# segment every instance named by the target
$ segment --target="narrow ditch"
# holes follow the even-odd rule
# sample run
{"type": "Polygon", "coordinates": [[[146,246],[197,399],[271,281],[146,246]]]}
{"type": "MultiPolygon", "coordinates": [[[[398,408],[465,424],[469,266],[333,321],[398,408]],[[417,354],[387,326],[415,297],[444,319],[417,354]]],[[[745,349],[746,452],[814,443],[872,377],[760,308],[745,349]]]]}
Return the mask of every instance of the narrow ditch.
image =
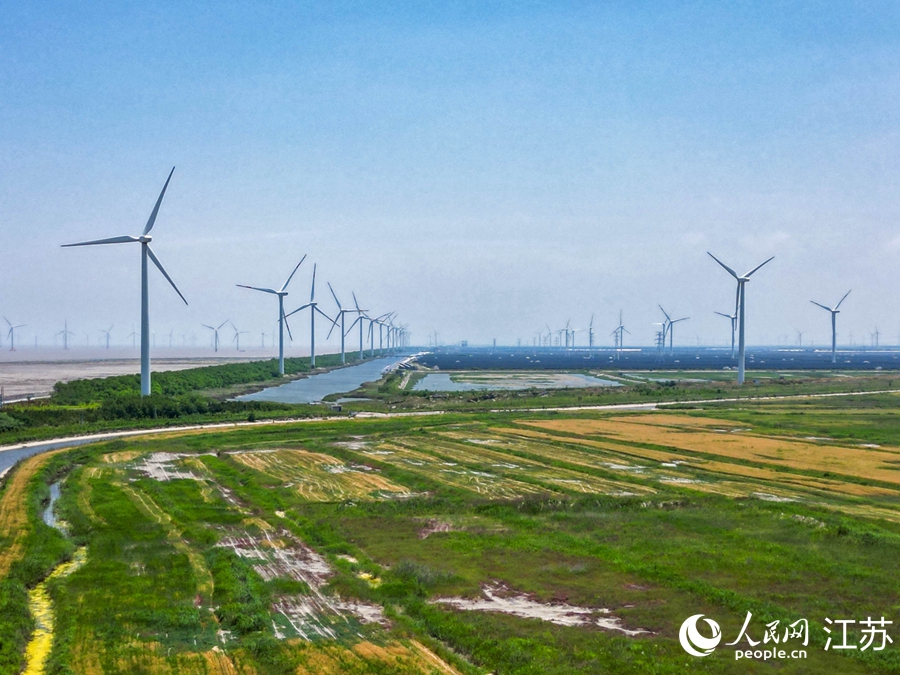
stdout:
{"type": "MultiPolygon", "coordinates": [[[[87,561],[87,552],[85,546],[77,549],[72,559],[59,565],[41,582],[29,592],[29,610],[35,622],[35,627],[26,649],[26,665],[22,675],[43,675],[53,644],[55,620],[55,611],[47,586],[52,580],[67,576],[81,567],[87,561]]],[[[50,502],[43,512],[42,519],[49,526],[53,527],[67,537],[67,532],[64,524],[56,518],[54,508],[60,496],[60,481],[50,485],[50,502]]]]}

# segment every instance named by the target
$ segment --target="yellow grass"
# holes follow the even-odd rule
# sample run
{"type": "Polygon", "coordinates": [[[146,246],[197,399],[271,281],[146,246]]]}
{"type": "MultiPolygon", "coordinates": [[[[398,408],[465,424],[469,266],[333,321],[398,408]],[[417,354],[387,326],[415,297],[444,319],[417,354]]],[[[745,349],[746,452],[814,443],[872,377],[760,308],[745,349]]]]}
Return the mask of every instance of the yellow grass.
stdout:
{"type": "Polygon", "coordinates": [[[748,466],[726,461],[718,461],[672,452],[582,438],[562,438],[552,434],[525,429],[502,428],[493,430],[498,434],[492,438],[502,439],[524,452],[552,457],[568,463],[601,468],[625,475],[634,475],[632,471],[611,469],[607,463],[626,465],[637,459],[665,462],[679,461],[679,469],[701,469],[703,472],[778,482],[787,485],[860,497],[872,497],[899,496],[898,491],[888,488],[794,474],[767,468],[748,466]],[[592,450],[581,451],[561,445],[561,441],[566,443],[587,446],[592,450]],[[554,445],[538,442],[541,440],[555,441],[554,445]]]}
{"type": "Polygon", "coordinates": [[[806,471],[827,472],[900,485],[900,451],[886,448],[874,449],[819,444],[793,439],[758,436],[748,432],[718,433],[709,428],[734,429],[735,425],[730,422],[672,415],[669,422],[666,415],[642,415],[595,420],[536,421],[523,423],[536,427],[582,435],[597,434],[627,442],[651,444],[691,452],[752,461],[806,471]]]}
{"type": "Polygon", "coordinates": [[[459,671],[444,661],[430,650],[416,641],[392,642],[385,645],[377,645],[371,642],[365,641],[348,648],[334,644],[308,644],[299,653],[300,664],[295,672],[299,675],[341,675],[351,669],[355,672],[367,665],[377,668],[377,672],[391,672],[414,673],[425,675],[460,675],[459,671]]]}
{"type": "Polygon", "coordinates": [[[29,591],[29,609],[36,625],[26,649],[26,666],[22,675],[44,675],[46,662],[50,654],[53,642],[53,634],[55,623],[55,614],[52,603],[47,590],[47,583],[54,579],[67,576],[78,569],[86,562],[87,556],[86,548],[82,547],[77,550],[72,560],[61,564],[50,574],[48,578],[29,591]]]}
{"type": "Polygon", "coordinates": [[[349,466],[344,461],[329,455],[298,449],[252,451],[231,453],[230,457],[241,464],[282,481],[309,501],[341,501],[349,499],[377,499],[383,494],[409,495],[408,489],[391,481],[377,472],[349,466]]]}
{"type": "Polygon", "coordinates": [[[137,450],[128,450],[126,451],[122,451],[106,454],[102,456],[102,460],[106,463],[122,463],[129,462],[143,454],[143,451],[137,450]]]}
{"type": "MultiPolygon", "coordinates": [[[[535,479],[552,484],[559,488],[588,494],[653,493],[652,489],[636,484],[606,479],[565,468],[549,466],[541,462],[503,452],[505,448],[523,449],[509,443],[488,445],[483,442],[498,442],[496,437],[485,437],[479,434],[462,434],[454,432],[444,432],[440,436],[467,442],[463,443],[431,438],[426,441],[416,438],[398,439],[406,447],[415,443],[420,448],[458,462],[488,465],[499,473],[514,475],[520,471],[535,479]]],[[[526,450],[530,454],[537,454],[549,460],[565,460],[554,448],[542,443],[536,453],[526,450]]],[[[586,466],[606,467],[599,463],[576,462],[586,466]]]]}
{"type": "Polygon", "coordinates": [[[498,474],[484,471],[474,471],[458,463],[444,461],[430,454],[414,450],[398,442],[380,444],[374,449],[367,452],[380,462],[388,463],[412,472],[419,473],[446,484],[471,491],[490,498],[510,499],[529,494],[548,494],[554,491],[498,474]]]}
{"type": "Polygon", "coordinates": [[[14,562],[19,559],[22,553],[22,543],[29,531],[27,507],[27,488],[30,480],[52,456],[64,450],[56,450],[28,458],[12,473],[5,491],[0,499],[0,579],[5,578],[14,562]]]}

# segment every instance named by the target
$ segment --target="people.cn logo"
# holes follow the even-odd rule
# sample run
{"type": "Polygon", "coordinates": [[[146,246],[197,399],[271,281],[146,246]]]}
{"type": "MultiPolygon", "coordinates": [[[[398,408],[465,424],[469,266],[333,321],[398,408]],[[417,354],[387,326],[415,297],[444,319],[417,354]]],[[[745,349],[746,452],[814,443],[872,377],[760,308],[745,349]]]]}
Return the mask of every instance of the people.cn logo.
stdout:
{"type": "Polygon", "coordinates": [[[708,638],[700,634],[697,627],[699,620],[705,616],[702,614],[696,614],[685,620],[681,626],[679,633],[680,643],[687,653],[697,657],[705,657],[712,653],[723,637],[719,624],[711,619],[703,618],[712,630],[712,637],[708,638]]]}

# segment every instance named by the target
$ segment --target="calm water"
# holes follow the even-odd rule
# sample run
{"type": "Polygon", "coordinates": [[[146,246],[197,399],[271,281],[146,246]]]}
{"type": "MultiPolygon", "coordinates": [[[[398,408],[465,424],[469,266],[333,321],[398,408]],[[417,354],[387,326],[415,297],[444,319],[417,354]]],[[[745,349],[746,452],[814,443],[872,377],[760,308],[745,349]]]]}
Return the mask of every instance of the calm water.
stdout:
{"type": "Polygon", "coordinates": [[[60,485],[58,482],[50,485],[50,501],[43,513],[43,521],[49,526],[59,529],[55,515],[54,510],[55,505],[60,496],[60,485]]]}
{"type": "Polygon", "coordinates": [[[393,356],[373,360],[357,365],[337,369],[296,380],[252,394],[237,397],[237,400],[246,400],[267,401],[283,403],[312,403],[321,401],[325,396],[353,391],[363,384],[381,379],[384,368],[404,360],[405,356],[393,356]]]}
{"type": "Polygon", "coordinates": [[[461,382],[453,381],[449,373],[430,373],[414,385],[413,390],[418,391],[434,391],[449,392],[499,390],[521,390],[533,387],[541,389],[607,387],[620,386],[620,382],[598,378],[593,376],[576,373],[567,373],[564,380],[542,382],[538,384],[533,382],[523,381],[518,382],[513,378],[489,383],[485,382],[461,382]]]}

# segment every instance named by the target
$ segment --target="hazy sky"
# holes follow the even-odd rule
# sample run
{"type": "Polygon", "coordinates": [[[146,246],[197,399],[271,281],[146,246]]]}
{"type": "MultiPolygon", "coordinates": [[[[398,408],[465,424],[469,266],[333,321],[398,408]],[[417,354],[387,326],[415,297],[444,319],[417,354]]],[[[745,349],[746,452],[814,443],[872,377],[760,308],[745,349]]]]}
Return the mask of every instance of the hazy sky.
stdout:
{"type": "MultiPolygon", "coordinates": [[[[352,288],[372,311],[397,310],[422,344],[433,328],[443,341],[529,342],[544,324],[586,326],[593,312],[598,335],[614,329],[620,307],[636,342],[651,344],[660,304],[691,321],[679,325],[676,339],[722,344],[729,338],[728,322],[712,312],[732,309],[733,282],[705,253],[708,248],[742,273],[774,253],[778,257],[748,284],[748,340],[755,343],[829,338],[829,315],[808,302],[834,303],[852,287],[838,326],[842,338],[866,343],[876,326],[892,345],[900,332],[900,227],[900,4],[875,2],[526,3],[283,3],[0,3],[0,312],[46,342],[66,317],[81,334],[116,323],[113,341],[121,341],[139,319],[139,246],[59,249],[61,243],[140,232],[171,165],[177,167],[154,232],[154,249],[191,303],[186,308],[155,270],[150,290],[154,332],[203,332],[199,324],[232,320],[243,330],[272,331],[276,303],[233,284],[278,285],[305,252],[309,258],[291,286],[290,308],[308,301],[311,262],[319,262],[318,300],[331,312],[328,279],[347,303],[352,288]]],[[[306,317],[292,323],[299,346],[307,343],[306,317]]]]}

